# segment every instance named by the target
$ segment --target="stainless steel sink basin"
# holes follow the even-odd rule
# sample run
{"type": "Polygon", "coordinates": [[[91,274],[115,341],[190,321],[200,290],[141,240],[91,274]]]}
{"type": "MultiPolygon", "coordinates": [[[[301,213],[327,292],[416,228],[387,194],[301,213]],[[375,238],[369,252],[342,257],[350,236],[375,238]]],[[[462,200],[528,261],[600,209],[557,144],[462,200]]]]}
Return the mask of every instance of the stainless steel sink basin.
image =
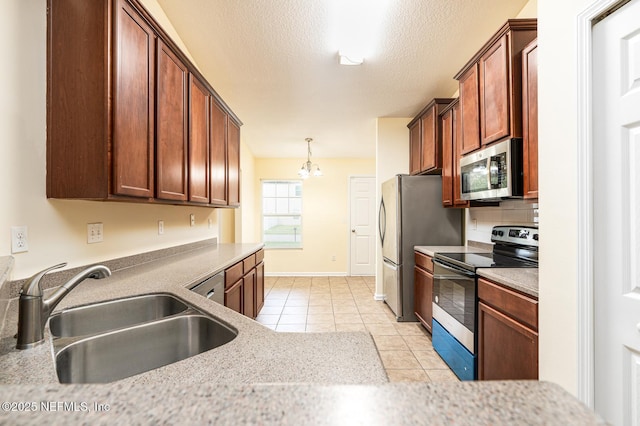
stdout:
{"type": "Polygon", "coordinates": [[[70,344],[56,354],[56,368],[60,383],[107,383],[148,371],[185,359],[228,343],[237,336],[237,332],[225,325],[208,317],[194,314],[186,314],[151,322],[144,324],[82,339],[70,344]]]}
{"type": "Polygon", "coordinates": [[[167,294],[152,294],[148,295],[137,296],[124,299],[114,300],[64,310],[51,316],[49,324],[50,330],[54,338],[91,335],[147,322],[167,317],[186,311],[189,307],[177,298],[167,294]]]}

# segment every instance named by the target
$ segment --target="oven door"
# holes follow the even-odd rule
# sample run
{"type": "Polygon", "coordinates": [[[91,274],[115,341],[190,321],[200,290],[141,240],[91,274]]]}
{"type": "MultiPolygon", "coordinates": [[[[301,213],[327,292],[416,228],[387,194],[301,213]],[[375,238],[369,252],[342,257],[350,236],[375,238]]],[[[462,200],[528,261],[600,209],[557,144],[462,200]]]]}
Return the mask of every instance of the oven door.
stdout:
{"type": "Polygon", "coordinates": [[[454,337],[473,354],[475,354],[475,346],[474,341],[476,310],[476,275],[472,272],[457,268],[451,265],[444,263],[439,259],[434,259],[433,317],[454,337]]]}

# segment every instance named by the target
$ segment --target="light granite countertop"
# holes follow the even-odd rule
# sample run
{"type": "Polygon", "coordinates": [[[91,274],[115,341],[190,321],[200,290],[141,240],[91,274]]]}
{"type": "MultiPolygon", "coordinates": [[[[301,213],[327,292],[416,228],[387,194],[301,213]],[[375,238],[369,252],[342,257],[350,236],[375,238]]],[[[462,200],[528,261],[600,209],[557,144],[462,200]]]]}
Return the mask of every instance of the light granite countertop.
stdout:
{"type": "Polygon", "coordinates": [[[467,245],[463,246],[415,246],[414,249],[415,250],[422,253],[432,257],[438,252],[445,253],[487,253],[492,251],[478,247],[467,245]]]}
{"type": "Polygon", "coordinates": [[[536,298],[538,298],[538,290],[539,286],[538,277],[538,268],[479,268],[476,271],[479,276],[483,277],[536,298]]]}
{"type": "Polygon", "coordinates": [[[17,309],[16,299],[11,301],[0,338],[0,419],[1,424],[211,424],[222,425],[253,424],[309,424],[320,425],[353,424],[381,425],[394,424],[464,425],[493,424],[537,424],[580,425],[603,424],[599,417],[558,385],[535,381],[435,383],[389,383],[370,335],[366,333],[277,333],[245,317],[188,290],[194,284],[236,262],[257,249],[261,245],[222,245],[200,249],[117,271],[110,277],[99,281],[85,280],[64,299],[58,309],[126,296],[160,292],[173,294],[206,313],[217,317],[238,330],[238,337],[226,345],[177,363],[113,383],[98,385],[60,385],[55,377],[51,339],[46,327],[46,343],[28,351],[14,350],[17,309]]]}
{"type": "MultiPolygon", "coordinates": [[[[363,332],[339,333],[277,333],[250,319],[189,290],[195,284],[235,263],[261,248],[262,244],[220,244],[189,251],[113,272],[112,276],[101,280],[85,280],[67,295],[59,304],[55,311],[68,307],[136,295],[154,293],[168,293],[176,296],[204,313],[215,317],[238,330],[238,336],[232,341],[222,346],[176,363],[124,379],[118,383],[165,385],[210,383],[229,384],[247,383],[302,382],[329,384],[380,384],[388,381],[371,335],[363,332]]],[[[52,353],[52,345],[48,327],[45,327],[45,344],[22,352],[14,348],[17,341],[13,337],[17,329],[17,300],[13,299],[9,305],[4,328],[0,338],[0,384],[53,384],[57,382],[52,353]]]]}
{"type": "Polygon", "coordinates": [[[120,383],[100,386],[14,386],[0,388],[2,400],[17,404],[6,406],[17,411],[0,410],[0,423],[10,424],[57,425],[82,424],[100,425],[115,424],[302,425],[564,425],[594,425],[603,423],[595,414],[557,385],[549,383],[532,381],[504,382],[484,382],[366,385],[255,384],[251,385],[220,385],[205,383],[197,386],[176,384],[172,386],[155,387],[152,392],[145,386],[120,383]],[[18,411],[17,402],[36,403],[32,411],[18,411]],[[56,412],[45,410],[55,408],[56,412]]]}

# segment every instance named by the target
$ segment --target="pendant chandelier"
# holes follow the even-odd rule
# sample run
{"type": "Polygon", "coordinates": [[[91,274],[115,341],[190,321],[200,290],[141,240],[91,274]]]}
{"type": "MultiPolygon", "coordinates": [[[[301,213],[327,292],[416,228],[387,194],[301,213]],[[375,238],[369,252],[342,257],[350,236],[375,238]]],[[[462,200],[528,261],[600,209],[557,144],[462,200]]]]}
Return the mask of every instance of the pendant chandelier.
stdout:
{"type": "Polygon", "coordinates": [[[308,150],[307,161],[303,163],[299,171],[298,170],[298,175],[303,179],[307,179],[312,173],[314,177],[315,176],[322,176],[323,174],[319,167],[319,165],[315,163],[312,163],[310,159],[311,155],[311,151],[310,144],[313,139],[311,138],[306,138],[305,140],[308,145],[308,150]]]}

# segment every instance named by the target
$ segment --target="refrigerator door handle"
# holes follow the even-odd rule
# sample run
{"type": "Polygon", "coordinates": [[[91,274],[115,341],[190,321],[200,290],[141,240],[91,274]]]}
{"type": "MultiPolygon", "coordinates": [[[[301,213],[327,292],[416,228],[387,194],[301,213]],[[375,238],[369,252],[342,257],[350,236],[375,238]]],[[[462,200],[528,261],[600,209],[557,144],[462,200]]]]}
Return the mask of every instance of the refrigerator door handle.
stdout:
{"type": "Polygon", "coordinates": [[[384,199],[381,198],[380,206],[379,211],[379,232],[382,246],[384,246],[384,243],[386,231],[386,209],[384,203],[384,199]]]}

